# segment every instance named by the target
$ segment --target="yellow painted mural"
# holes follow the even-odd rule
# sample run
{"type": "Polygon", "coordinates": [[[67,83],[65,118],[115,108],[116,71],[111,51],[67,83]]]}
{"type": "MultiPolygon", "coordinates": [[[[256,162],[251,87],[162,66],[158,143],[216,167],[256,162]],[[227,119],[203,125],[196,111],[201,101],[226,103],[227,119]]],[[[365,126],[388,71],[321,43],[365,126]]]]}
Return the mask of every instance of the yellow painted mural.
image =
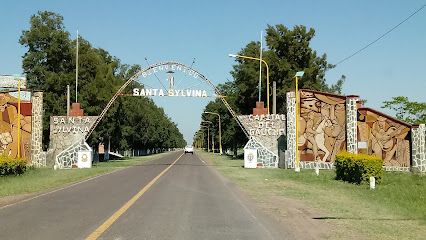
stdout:
{"type": "Polygon", "coordinates": [[[31,104],[30,100],[31,91],[23,91],[21,95],[21,114],[18,116],[18,97],[17,91],[8,91],[6,92],[0,92],[0,154],[5,154],[12,158],[16,158],[18,151],[18,117],[20,118],[20,127],[21,131],[20,136],[20,153],[21,157],[26,159],[29,163],[31,160],[31,104]]]}

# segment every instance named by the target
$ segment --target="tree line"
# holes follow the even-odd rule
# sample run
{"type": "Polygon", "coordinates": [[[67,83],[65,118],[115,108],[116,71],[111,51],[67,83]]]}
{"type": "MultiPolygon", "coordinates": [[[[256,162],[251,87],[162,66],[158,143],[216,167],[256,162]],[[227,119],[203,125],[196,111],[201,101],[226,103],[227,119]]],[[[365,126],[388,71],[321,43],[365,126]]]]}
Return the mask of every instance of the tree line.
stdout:
{"type": "MultiPolygon", "coordinates": [[[[69,32],[65,30],[62,15],[47,11],[40,11],[30,17],[30,29],[23,31],[18,42],[29,50],[23,55],[23,71],[27,78],[27,88],[44,91],[43,114],[43,145],[46,150],[49,143],[49,119],[51,115],[66,115],[66,89],[69,84],[71,91],[71,100],[75,99],[76,51],[76,39],[72,40],[69,32]]],[[[88,140],[89,145],[96,145],[102,138],[105,142],[110,141],[111,148],[116,150],[151,148],[160,148],[183,147],[186,143],[176,124],[165,114],[163,109],[155,105],[152,99],[144,97],[133,98],[133,97],[119,96],[88,140]]],[[[99,115],[116,92],[127,80],[141,69],[141,65],[130,65],[121,63],[120,59],[110,55],[105,49],[93,47],[89,41],[79,35],[78,62],[78,101],[86,115],[95,116],[99,115]]],[[[139,83],[133,81],[122,94],[130,94],[133,87],[141,87],[139,83]]]]}
{"type": "MultiPolygon", "coordinates": [[[[344,75],[333,84],[328,84],[325,75],[326,71],[333,69],[335,65],[328,63],[326,53],[320,55],[309,46],[315,34],[315,30],[301,25],[295,26],[291,30],[280,23],[274,26],[268,25],[266,29],[266,48],[262,50],[262,59],[268,63],[269,67],[270,85],[275,80],[277,88],[277,113],[286,113],[286,91],[295,90],[295,72],[304,71],[304,75],[298,82],[298,89],[307,89],[338,94],[342,94],[342,87],[346,79],[344,75]]],[[[246,115],[251,114],[259,95],[258,89],[259,83],[259,61],[242,58],[235,58],[236,63],[230,73],[233,77],[233,81],[229,81],[217,87],[226,96],[226,100],[237,114],[246,115]]],[[[222,120],[222,144],[224,149],[233,149],[236,155],[236,149],[244,146],[248,140],[219,98],[207,104],[205,111],[220,113],[222,120]]],[[[396,112],[396,117],[409,123],[426,123],[426,103],[410,102],[407,97],[393,97],[393,101],[385,101],[383,108],[388,108],[396,112]]],[[[260,42],[251,41],[237,54],[256,58],[260,58],[260,42]]],[[[210,134],[218,135],[218,122],[215,115],[203,114],[201,119],[211,121],[215,124],[211,129],[210,134]]],[[[262,62],[262,75],[261,100],[266,103],[266,67],[262,62]]],[[[200,130],[206,131],[204,128],[200,130]]]]}
{"type": "MultiPolygon", "coordinates": [[[[286,91],[295,89],[295,82],[293,78],[296,72],[301,71],[305,72],[304,76],[298,81],[298,87],[301,88],[341,94],[341,89],[345,79],[344,75],[333,85],[326,84],[325,72],[335,67],[334,65],[328,63],[326,54],[320,55],[310,47],[310,42],[316,33],[313,28],[308,29],[304,26],[295,26],[292,30],[281,24],[273,26],[268,25],[266,31],[266,48],[262,50],[262,59],[268,63],[269,67],[269,79],[271,87],[274,80],[276,82],[277,90],[276,101],[277,113],[286,113],[286,91]]],[[[259,98],[259,62],[251,59],[239,58],[235,58],[236,63],[231,72],[234,81],[229,81],[224,84],[219,85],[218,88],[226,98],[229,104],[237,114],[247,115],[252,113],[256,102],[259,98]]],[[[233,149],[235,155],[237,148],[243,147],[248,140],[236,122],[223,104],[220,99],[213,100],[206,106],[205,111],[216,112],[220,114],[222,118],[222,144],[224,149],[233,149]]],[[[247,56],[258,58],[260,57],[260,42],[251,41],[237,54],[247,56]]],[[[262,64],[262,72],[261,101],[266,102],[266,79],[266,65],[262,64]]],[[[215,116],[203,114],[202,119],[211,121],[218,125],[215,116]]],[[[218,135],[216,125],[213,129],[213,134],[218,135]]]]}

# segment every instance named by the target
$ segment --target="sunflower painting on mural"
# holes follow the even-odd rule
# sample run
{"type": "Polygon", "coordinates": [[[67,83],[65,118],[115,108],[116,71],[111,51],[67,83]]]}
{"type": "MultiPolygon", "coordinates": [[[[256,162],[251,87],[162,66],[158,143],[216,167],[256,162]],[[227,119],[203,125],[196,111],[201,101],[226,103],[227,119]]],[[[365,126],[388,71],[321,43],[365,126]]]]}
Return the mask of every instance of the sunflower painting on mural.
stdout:
{"type": "Polygon", "coordinates": [[[299,137],[298,148],[300,152],[300,161],[307,161],[334,162],[335,156],[339,151],[346,148],[345,141],[345,109],[346,97],[341,95],[322,93],[314,91],[302,90],[300,96],[300,102],[299,137]]]}
{"type": "MultiPolygon", "coordinates": [[[[11,91],[9,92],[0,92],[0,154],[5,154],[12,158],[17,158],[18,142],[18,97],[16,91],[11,91]]],[[[20,147],[21,157],[30,161],[31,137],[31,104],[28,96],[30,96],[30,92],[26,92],[29,94],[23,94],[24,97],[21,97],[21,113],[20,120],[21,136],[20,147]]]]}

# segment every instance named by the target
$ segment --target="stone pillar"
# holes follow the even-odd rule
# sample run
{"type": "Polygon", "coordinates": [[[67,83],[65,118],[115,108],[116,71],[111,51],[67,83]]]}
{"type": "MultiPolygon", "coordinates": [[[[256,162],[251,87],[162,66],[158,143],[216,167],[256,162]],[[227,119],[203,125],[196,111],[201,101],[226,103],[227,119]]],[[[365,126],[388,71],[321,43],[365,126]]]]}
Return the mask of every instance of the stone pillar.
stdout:
{"type": "Polygon", "coordinates": [[[296,166],[296,145],[297,147],[296,138],[296,106],[295,91],[291,91],[286,93],[287,111],[287,148],[286,153],[287,151],[286,157],[285,168],[295,168],[296,166]]]}
{"type": "Polygon", "coordinates": [[[426,172],[426,154],[425,129],[425,124],[420,124],[418,125],[413,125],[411,129],[411,137],[412,145],[411,143],[412,148],[411,152],[412,156],[412,165],[411,167],[412,171],[419,172],[426,172]]]}
{"type": "Polygon", "coordinates": [[[42,144],[43,126],[42,122],[43,112],[43,91],[34,91],[31,97],[32,109],[31,132],[31,154],[32,164],[38,167],[42,166],[46,166],[46,153],[42,149],[42,144]]]}
{"type": "Polygon", "coordinates": [[[357,126],[357,109],[358,111],[357,105],[358,107],[357,102],[359,102],[359,96],[353,95],[349,95],[346,99],[346,133],[347,151],[351,153],[358,153],[358,147],[357,126]]]}

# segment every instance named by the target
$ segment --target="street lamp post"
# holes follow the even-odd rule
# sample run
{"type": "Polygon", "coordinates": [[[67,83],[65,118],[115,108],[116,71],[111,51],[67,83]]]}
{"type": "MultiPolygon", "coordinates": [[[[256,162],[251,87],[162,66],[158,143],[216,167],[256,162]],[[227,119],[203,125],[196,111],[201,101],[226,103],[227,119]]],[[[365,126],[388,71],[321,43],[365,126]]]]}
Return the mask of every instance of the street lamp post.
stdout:
{"type": "Polygon", "coordinates": [[[219,144],[220,152],[221,156],[223,154],[221,140],[221,119],[219,114],[218,113],[210,112],[204,112],[204,113],[217,115],[219,118],[219,144]]]}
{"type": "Polygon", "coordinates": [[[17,145],[18,149],[17,150],[17,158],[20,158],[20,127],[21,129],[20,120],[20,104],[21,80],[21,76],[18,74],[14,74],[13,76],[15,80],[18,80],[18,117],[17,115],[18,121],[18,130],[17,145]]]}
{"type": "Polygon", "coordinates": [[[205,135],[204,137],[204,133],[201,129],[197,132],[202,134],[202,138],[200,142],[201,142],[201,150],[203,147],[204,139],[205,135]]]}
{"type": "Polygon", "coordinates": [[[258,58],[245,56],[241,55],[229,54],[230,57],[235,57],[235,58],[239,57],[240,58],[244,58],[256,60],[262,61],[266,66],[267,70],[267,114],[270,114],[269,99],[269,67],[266,61],[262,59],[258,58]]]}
{"type": "MultiPolygon", "coordinates": [[[[208,123],[213,124],[211,121],[203,120],[202,119],[202,123],[208,123]]],[[[212,146],[212,151],[214,154],[214,141],[212,138],[212,142],[213,148],[212,146]]],[[[209,132],[209,127],[208,129],[208,134],[209,132]]],[[[209,133],[208,135],[208,140],[209,138],[209,133]]],[[[209,143],[208,144],[209,146],[209,143]]]]}
{"type": "Polygon", "coordinates": [[[196,148],[200,148],[201,137],[202,137],[200,132],[197,132],[195,135],[195,139],[194,143],[195,141],[195,146],[196,148]]]}
{"type": "Polygon", "coordinates": [[[208,135],[207,140],[208,140],[207,145],[208,150],[207,148],[208,151],[206,152],[209,152],[209,127],[208,126],[200,125],[200,127],[208,128],[207,129],[208,131],[208,135]]]}
{"type": "Polygon", "coordinates": [[[296,167],[295,171],[298,172],[300,172],[299,161],[298,140],[298,114],[299,110],[298,93],[298,78],[303,76],[304,75],[304,71],[300,71],[296,73],[295,78],[295,85],[296,91],[295,89],[296,107],[295,106],[296,114],[296,119],[295,123],[296,133],[296,167]]]}

